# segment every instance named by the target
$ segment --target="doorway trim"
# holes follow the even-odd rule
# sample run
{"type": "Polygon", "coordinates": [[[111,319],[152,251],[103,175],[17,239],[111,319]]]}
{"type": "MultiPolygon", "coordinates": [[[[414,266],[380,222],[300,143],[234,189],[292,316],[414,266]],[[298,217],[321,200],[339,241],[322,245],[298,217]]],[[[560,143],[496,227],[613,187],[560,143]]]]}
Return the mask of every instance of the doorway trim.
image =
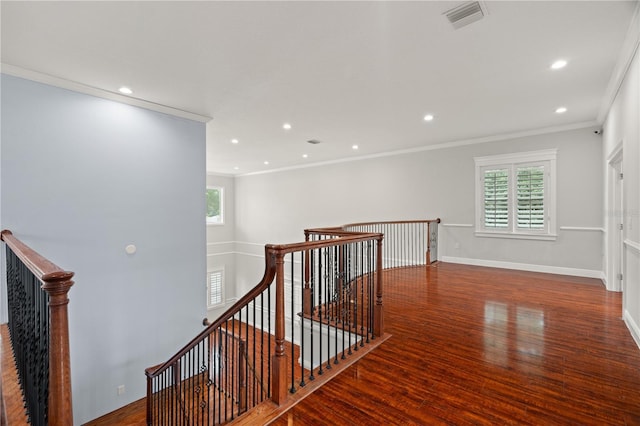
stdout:
{"type": "Polygon", "coordinates": [[[606,289],[612,291],[624,291],[624,251],[623,247],[624,243],[624,199],[623,180],[622,176],[623,172],[623,144],[621,140],[607,159],[607,195],[605,215],[606,239],[606,270],[605,274],[606,280],[606,289]]]}

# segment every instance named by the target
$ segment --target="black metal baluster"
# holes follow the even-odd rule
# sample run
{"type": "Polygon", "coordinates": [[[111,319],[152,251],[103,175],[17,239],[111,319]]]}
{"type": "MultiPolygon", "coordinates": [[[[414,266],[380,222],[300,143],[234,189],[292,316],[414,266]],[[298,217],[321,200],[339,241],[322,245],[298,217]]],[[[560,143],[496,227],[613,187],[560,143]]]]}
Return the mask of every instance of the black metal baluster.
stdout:
{"type": "Polygon", "coordinates": [[[294,362],[295,357],[294,352],[294,315],[295,317],[294,309],[295,311],[294,304],[295,295],[294,289],[295,285],[294,281],[295,273],[294,275],[295,254],[290,252],[290,286],[289,284],[290,292],[290,334],[291,356],[289,361],[290,365],[291,373],[291,387],[288,391],[292,394],[296,392],[294,376],[295,363],[294,362]]]}
{"type": "Polygon", "coordinates": [[[318,375],[324,375],[322,357],[323,342],[322,333],[322,329],[323,317],[322,319],[323,304],[326,304],[326,286],[327,277],[326,270],[323,275],[323,265],[322,261],[323,257],[327,260],[327,248],[320,248],[318,257],[319,259],[319,298],[318,302],[319,334],[319,364],[318,375]],[[323,283],[325,288],[323,292],[323,290],[323,283]],[[324,300],[322,294],[324,293],[324,300]]]}
{"type": "Polygon", "coordinates": [[[268,310],[267,314],[268,322],[268,327],[270,335],[268,342],[268,355],[267,360],[268,378],[267,382],[268,390],[268,396],[270,399],[272,394],[271,381],[271,366],[270,357],[272,356],[271,345],[272,340],[271,336],[271,285],[267,288],[268,302],[268,310]]]}
{"type": "Polygon", "coordinates": [[[306,264],[307,260],[305,250],[301,254],[300,283],[301,306],[300,321],[300,344],[299,349],[300,369],[301,379],[299,383],[300,388],[306,385],[305,381],[304,366],[305,326],[306,317],[305,319],[306,306],[305,301],[306,297],[305,292],[306,281],[307,277],[305,272],[307,266],[306,264]]]}
{"type": "MultiPolygon", "coordinates": [[[[365,323],[364,319],[365,303],[365,283],[366,273],[364,265],[365,257],[365,241],[358,244],[360,248],[359,267],[360,271],[359,271],[358,275],[360,282],[360,322],[360,338],[363,342],[365,338],[365,329],[364,327],[365,323]]],[[[357,324],[356,327],[357,330],[357,324]]]]}
{"type": "Polygon", "coordinates": [[[316,270],[315,257],[316,249],[312,249],[310,253],[310,278],[311,276],[310,291],[311,295],[310,302],[310,349],[310,371],[309,380],[311,381],[315,380],[314,371],[314,324],[315,320],[314,320],[316,308],[316,270]]]}
{"type": "Polygon", "coordinates": [[[261,333],[260,334],[261,341],[260,348],[260,383],[259,381],[260,389],[260,402],[262,402],[264,397],[264,347],[265,349],[264,341],[264,337],[265,333],[264,328],[264,290],[260,295],[260,303],[261,307],[260,311],[261,315],[260,326],[261,333]]]}
{"type": "MultiPolygon", "coordinates": [[[[349,355],[351,355],[351,314],[350,316],[351,308],[351,298],[349,292],[350,287],[354,284],[351,282],[351,278],[348,272],[349,268],[347,268],[345,279],[346,284],[344,293],[346,294],[346,301],[344,312],[345,319],[342,325],[342,359],[346,358],[344,353],[345,353],[346,346],[345,343],[347,343],[349,347],[349,355]],[[349,332],[348,342],[345,341],[346,338],[345,333],[349,332]]],[[[351,245],[345,247],[345,256],[350,259],[351,256],[351,245]]],[[[336,327],[336,337],[338,334],[338,330],[336,327]]],[[[338,342],[336,340],[336,350],[338,346],[338,342]]]]}

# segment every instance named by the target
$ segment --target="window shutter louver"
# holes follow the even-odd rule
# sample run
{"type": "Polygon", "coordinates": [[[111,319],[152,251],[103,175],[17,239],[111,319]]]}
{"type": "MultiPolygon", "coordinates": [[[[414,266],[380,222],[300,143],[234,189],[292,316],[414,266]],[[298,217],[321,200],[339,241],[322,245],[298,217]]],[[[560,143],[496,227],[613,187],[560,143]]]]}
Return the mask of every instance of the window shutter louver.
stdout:
{"type": "Polygon", "coordinates": [[[209,277],[208,290],[209,291],[208,304],[210,306],[216,305],[222,303],[222,291],[223,271],[215,271],[209,273],[209,277]]]}
{"type": "Polygon", "coordinates": [[[486,170],[483,177],[484,185],[484,227],[489,228],[501,229],[509,227],[509,188],[508,169],[497,169],[493,170],[486,170]]]}
{"type": "Polygon", "coordinates": [[[536,166],[532,167],[517,168],[517,227],[523,229],[539,230],[544,229],[545,210],[544,201],[544,166],[536,166]]]}

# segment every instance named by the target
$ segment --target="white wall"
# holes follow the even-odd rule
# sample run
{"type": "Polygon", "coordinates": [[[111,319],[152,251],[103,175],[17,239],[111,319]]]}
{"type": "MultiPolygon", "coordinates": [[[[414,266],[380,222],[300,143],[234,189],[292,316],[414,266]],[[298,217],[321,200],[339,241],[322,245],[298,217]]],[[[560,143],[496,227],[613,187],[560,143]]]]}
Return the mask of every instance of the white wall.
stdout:
{"type": "Polygon", "coordinates": [[[215,320],[231,306],[244,293],[236,294],[236,249],[235,226],[235,179],[231,176],[212,174],[208,174],[206,180],[208,186],[222,187],[224,196],[223,205],[223,212],[224,224],[207,224],[207,271],[223,268],[225,279],[223,293],[223,303],[217,307],[207,311],[207,318],[211,321],[215,320]]]}
{"type": "Polygon", "coordinates": [[[201,321],[205,314],[205,202],[205,124],[195,122],[2,74],[1,225],[61,267],[75,272],[75,285],[71,288],[69,309],[72,380],[75,424],[81,424],[145,396],[145,369],[166,360],[201,330],[201,321]],[[135,244],[138,252],[128,256],[124,249],[127,244],[135,244]],[[118,385],[125,385],[125,394],[117,396],[118,385]]]}
{"type": "MultiPolygon", "coordinates": [[[[640,347],[640,60],[637,51],[631,63],[613,104],[607,116],[604,128],[604,159],[609,158],[619,144],[622,143],[623,166],[624,178],[623,182],[624,196],[623,220],[625,228],[623,232],[624,243],[623,247],[624,275],[623,311],[624,318],[636,341],[640,347]]],[[[611,215],[613,210],[612,206],[608,206],[607,211],[611,215]]],[[[635,35],[637,39],[640,30],[636,29],[635,35]]]]}
{"type": "MultiPolygon", "coordinates": [[[[442,218],[439,258],[450,261],[601,277],[603,257],[602,205],[603,193],[602,138],[594,133],[595,128],[578,129],[478,144],[306,168],[267,174],[240,176],[236,179],[236,238],[240,241],[262,244],[302,241],[304,228],[336,225],[361,221],[442,218]],[[505,153],[524,152],[557,147],[558,235],[557,241],[536,241],[475,237],[474,232],[474,202],[475,198],[474,157],[505,153]]],[[[238,248],[238,282],[257,283],[263,263],[258,249],[245,245],[238,248]]]]}

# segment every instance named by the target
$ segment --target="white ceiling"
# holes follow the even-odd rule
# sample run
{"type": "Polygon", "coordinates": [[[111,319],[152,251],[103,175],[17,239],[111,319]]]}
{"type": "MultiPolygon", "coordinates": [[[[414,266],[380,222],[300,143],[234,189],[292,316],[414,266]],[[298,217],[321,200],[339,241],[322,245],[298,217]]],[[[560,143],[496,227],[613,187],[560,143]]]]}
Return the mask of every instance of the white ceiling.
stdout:
{"type": "Polygon", "coordinates": [[[595,121],[637,2],[633,1],[486,1],[489,14],[485,19],[455,31],[442,13],[462,2],[276,2],[184,2],[13,2],[1,1],[2,63],[14,69],[30,70],[112,92],[125,85],[134,89],[133,97],[213,118],[207,125],[207,171],[240,174],[410,149],[452,142],[595,121]],[[570,62],[564,70],[552,71],[549,64],[562,57],[570,62]],[[428,112],[437,116],[430,124],[421,119],[428,112]],[[562,115],[553,113],[561,105],[569,109],[562,115]],[[318,146],[305,143],[311,138],[323,141],[318,146]],[[294,126],[288,132],[281,128],[286,121],[294,126]]]}

